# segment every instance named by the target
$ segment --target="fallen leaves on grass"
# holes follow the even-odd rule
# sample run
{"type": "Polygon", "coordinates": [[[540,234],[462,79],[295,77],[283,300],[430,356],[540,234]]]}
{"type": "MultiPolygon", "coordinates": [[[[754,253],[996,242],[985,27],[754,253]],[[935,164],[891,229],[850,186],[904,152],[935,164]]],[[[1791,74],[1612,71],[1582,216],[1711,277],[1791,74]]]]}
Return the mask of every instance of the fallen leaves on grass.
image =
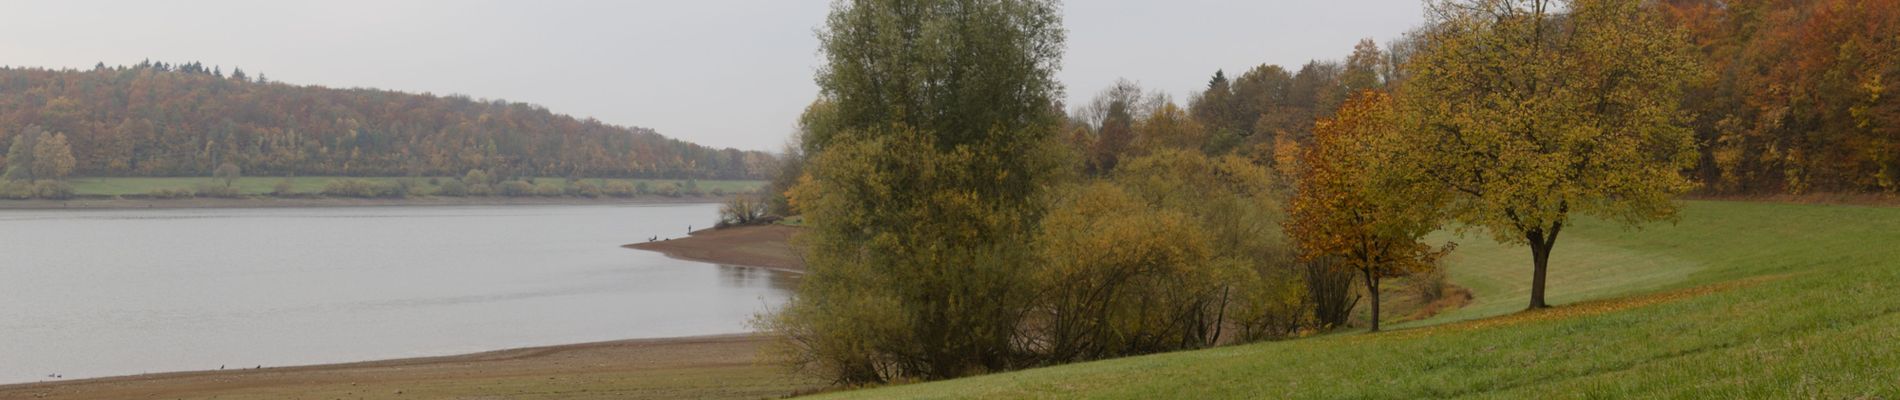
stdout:
{"type": "Polygon", "coordinates": [[[1420,328],[1400,330],[1376,335],[1354,335],[1350,340],[1403,339],[1450,332],[1481,330],[1538,322],[1576,318],[1610,313],[1676,301],[1739,288],[1752,286],[1789,277],[1794,274],[1779,274],[1747,278],[1707,285],[1643,295],[1589,301],[1543,309],[1531,310],[1496,317],[1420,328]]]}

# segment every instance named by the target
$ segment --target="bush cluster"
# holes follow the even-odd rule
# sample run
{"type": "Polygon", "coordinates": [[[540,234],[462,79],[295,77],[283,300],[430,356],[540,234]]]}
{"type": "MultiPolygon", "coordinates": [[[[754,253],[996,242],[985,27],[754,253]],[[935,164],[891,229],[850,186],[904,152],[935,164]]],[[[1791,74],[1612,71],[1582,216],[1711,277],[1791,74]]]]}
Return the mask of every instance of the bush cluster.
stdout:
{"type": "Polygon", "coordinates": [[[4,186],[0,186],[0,196],[8,199],[21,200],[30,199],[34,197],[36,193],[34,185],[29,182],[23,181],[8,181],[4,186]]]}
{"type": "Polygon", "coordinates": [[[661,183],[652,192],[653,194],[666,197],[671,197],[676,198],[681,197],[685,194],[678,185],[671,183],[661,183]]]}
{"type": "Polygon", "coordinates": [[[630,198],[635,197],[637,193],[637,189],[636,185],[625,181],[616,180],[607,182],[601,189],[602,193],[607,196],[619,198],[630,198]]]}
{"type": "Polygon", "coordinates": [[[365,198],[402,198],[409,195],[409,187],[399,182],[380,182],[357,179],[338,179],[330,182],[319,192],[325,196],[338,197],[365,198]]]}
{"type": "Polygon", "coordinates": [[[287,178],[280,180],[274,184],[270,194],[273,196],[287,196],[293,194],[293,184],[291,180],[287,178]]]}
{"type": "Polygon", "coordinates": [[[570,182],[564,191],[566,195],[587,198],[597,198],[603,195],[602,187],[588,182],[580,181],[578,182],[570,182]]]}
{"type": "Polygon", "coordinates": [[[768,223],[773,220],[768,218],[767,205],[763,200],[751,195],[736,195],[729,197],[719,210],[720,220],[716,226],[721,228],[733,226],[738,226],[768,223]]]}
{"type": "Polygon", "coordinates": [[[461,197],[470,195],[469,186],[461,181],[456,179],[451,179],[446,181],[441,182],[437,187],[434,195],[438,196],[453,197],[461,197]]]}
{"type": "Polygon", "coordinates": [[[10,181],[0,187],[0,198],[17,200],[36,199],[50,199],[61,200],[75,198],[75,190],[71,185],[61,181],[49,180],[43,180],[36,182],[22,180],[10,181]]]}
{"type": "Polygon", "coordinates": [[[152,190],[147,193],[149,197],[157,199],[187,199],[195,197],[193,190],[178,188],[161,188],[152,190]]]}
{"type": "MultiPolygon", "coordinates": [[[[1046,211],[1034,233],[953,251],[935,243],[968,243],[976,239],[951,233],[910,244],[860,237],[858,229],[826,225],[814,227],[806,259],[815,266],[793,302],[763,325],[783,337],[779,355],[794,366],[844,383],[870,383],[917,378],[935,379],[982,371],[1210,347],[1228,341],[1284,338],[1314,328],[1303,278],[1281,230],[1280,193],[1269,171],[1240,156],[1207,157],[1196,151],[1164,150],[1122,161],[1113,176],[1057,187],[1039,208],[1046,211]],[[946,310],[951,330],[911,323],[930,307],[946,310]],[[941,365],[908,364],[935,346],[948,354],[941,365]],[[925,294],[983,299],[980,305],[952,301],[935,306],[925,294]],[[967,338],[933,340],[938,334],[973,335],[967,338]],[[955,270],[957,275],[922,272],[955,270]]],[[[973,219],[980,230],[1013,224],[1014,217],[937,205],[958,215],[946,216],[839,207],[832,196],[850,192],[874,207],[883,199],[962,199],[959,188],[932,193],[935,187],[888,193],[851,185],[826,185],[793,190],[807,216],[848,216],[937,232],[973,219]]],[[[971,161],[963,158],[868,145],[834,148],[810,168],[825,176],[860,176],[881,163],[916,162],[924,172],[971,161]]],[[[721,211],[724,216],[768,204],[751,196],[738,196],[721,211]]]]}
{"type": "Polygon", "coordinates": [[[61,181],[56,181],[48,180],[46,181],[41,181],[35,184],[35,196],[44,199],[69,199],[75,197],[75,190],[71,185],[61,181]]]}
{"type": "Polygon", "coordinates": [[[193,190],[194,197],[213,198],[234,198],[241,197],[241,194],[236,187],[223,184],[212,183],[198,184],[193,190]]]}
{"type": "Polygon", "coordinates": [[[535,195],[535,186],[529,182],[518,180],[512,180],[500,184],[495,192],[501,196],[516,197],[526,197],[535,195]]]}

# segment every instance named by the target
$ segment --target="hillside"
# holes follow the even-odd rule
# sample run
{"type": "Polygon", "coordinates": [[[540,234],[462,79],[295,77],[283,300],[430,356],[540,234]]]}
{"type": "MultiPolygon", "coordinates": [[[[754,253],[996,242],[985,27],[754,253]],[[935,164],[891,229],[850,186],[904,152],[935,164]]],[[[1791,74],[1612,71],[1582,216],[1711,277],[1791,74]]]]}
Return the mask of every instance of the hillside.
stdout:
{"type": "MultiPolygon", "coordinates": [[[[1525,251],[1465,238],[1452,267],[1453,280],[1476,291],[1477,301],[1467,308],[1377,334],[1346,332],[1321,337],[1084,363],[930,383],[828,393],[832,398],[1445,398],[1545,398],[1557,395],[1604,398],[1891,398],[1900,393],[1900,345],[1900,300],[1886,295],[1899,291],[1900,208],[1692,201],[1682,224],[1630,232],[1597,222],[1580,224],[1556,254],[1552,297],[1558,308],[1522,315],[1525,251]]],[[[179,398],[276,398],[287,392],[369,398],[458,398],[480,394],[533,398],[756,398],[807,390],[817,383],[760,362],[753,341],[740,347],[722,347],[706,366],[679,367],[674,357],[630,354],[618,347],[577,345],[551,357],[469,362],[484,355],[302,368],[204,372],[0,388],[0,396],[51,393],[50,398],[91,398],[121,391],[176,393],[179,398]],[[570,378],[546,370],[574,359],[598,359],[609,366],[570,378]],[[460,371],[443,377],[441,367],[417,368],[417,364],[437,363],[460,371]]],[[[634,348],[670,353],[681,348],[658,346],[634,348]]]]}
{"type": "Polygon", "coordinates": [[[1552,298],[1560,307],[1521,314],[1528,250],[1498,247],[1478,238],[1465,238],[1451,267],[1454,282],[1474,289],[1478,300],[1472,306],[1404,329],[1379,334],[1341,333],[1322,337],[1085,363],[930,383],[833,393],[834,398],[1258,398],[1264,395],[1289,398],[1660,398],[1892,398],[1900,393],[1900,313],[1900,263],[1900,208],[1691,201],[1681,224],[1630,231],[1592,220],[1577,226],[1558,246],[1553,263],[1552,298]]]}
{"type": "Polygon", "coordinates": [[[66,134],[72,145],[77,176],[206,176],[219,164],[230,161],[252,176],[459,176],[471,169],[486,169],[507,176],[554,176],[727,179],[763,178],[772,157],[766,153],[710,148],[662,136],[650,129],[617,126],[556,113],[532,104],[366,89],[338,89],[273,82],[195,63],[176,65],[149,62],[129,67],[98,66],[88,70],[54,70],[35,68],[0,68],[0,143],[7,143],[31,124],[66,134]]]}

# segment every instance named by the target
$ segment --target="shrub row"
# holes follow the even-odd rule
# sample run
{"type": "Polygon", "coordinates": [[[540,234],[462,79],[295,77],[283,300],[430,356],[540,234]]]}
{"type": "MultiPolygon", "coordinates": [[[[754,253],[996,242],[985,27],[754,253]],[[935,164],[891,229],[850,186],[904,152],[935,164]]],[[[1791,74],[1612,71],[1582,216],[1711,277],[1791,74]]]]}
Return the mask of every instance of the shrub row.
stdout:
{"type": "Polygon", "coordinates": [[[339,197],[366,198],[403,198],[409,194],[409,186],[400,182],[379,182],[355,179],[342,179],[328,182],[320,193],[326,196],[339,197]]]}
{"type": "MultiPolygon", "coordinates": [[[[441,180],[432,194],[436,196],[455,197],[476,196],[537,197],[568,196],[590,198],[606,197],[629,198],[646,195],[669,197],[702,196],[723,196],[744,192],[728,192],[721,188],[715,188],[709,192],[693,189],[683,189],[681,185],[666,182],[653,187],[645,182],[634,182],[615,180],[599,183],[582,180],[571,180],[563,184],[543,181],[538,183],[525,180],[511,180],[492,185],[485,183],[471,183],[466,178],[441,180]]],[[[689,182],[685,187],[697,187],[689,182]]]]}
{"type": "Polygon", "coordinates": [[[20,200],[29,199],[69,199],[75,197],[75,192],[72,186],[64,182],[47,180],[37,182],[17,181],[7,182],[4,186],[0,186],[0,198],[20,200]]]}

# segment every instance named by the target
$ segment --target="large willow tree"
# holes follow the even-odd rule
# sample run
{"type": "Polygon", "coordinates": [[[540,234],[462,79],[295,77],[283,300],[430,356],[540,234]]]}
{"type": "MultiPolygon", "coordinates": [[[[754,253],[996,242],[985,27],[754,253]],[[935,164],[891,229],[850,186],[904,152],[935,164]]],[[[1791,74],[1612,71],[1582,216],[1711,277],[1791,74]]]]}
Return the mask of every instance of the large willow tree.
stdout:
{"type": "Polygon", "coordinates": [[[827,123],[804,134],[811,162],[791,197],[812,228],[801,239],[809,271],[795,297],[766,324],[785,338],[784,352],[794,364],[842,383],[882,382],[899,378],[937,379],[1010,368],[1021,361],[1016,333],[1032,299],[1025,272],[1034,255],[1029,243],[1046,204],[1044,188],[1058,168],[1055,136],[1060,85],[1054,78],[1065,39],[1054,2],[1026,0],[861,0],[836,2],[819,36],[827,64],[817,75],[827,123]]]}
{"type": "Polygon", "coordinates": [[[1695,146],[1685,113],[1678,109],[1684,86],[1701,75],[1684,34],[1664,23],[1647,2],[1639,0],[1468,0],[1433,3],[1424,48],[1406,67],[1411,75],[1401,90],[1411,142],[1402,146],[1412,168],[1455,195],[1447,210],[1457,222],[1488,231],[1500,243],[1529,245],[1534,258],[1530,308],[1546,308],[1545,284],[1552,248],[1573,214],[1589,215],[1633,226],[1646,221],[1674,218],[1678,208],[1672,197],[1692,187],[1681,171],[1694,164],[1695,146]]]}

